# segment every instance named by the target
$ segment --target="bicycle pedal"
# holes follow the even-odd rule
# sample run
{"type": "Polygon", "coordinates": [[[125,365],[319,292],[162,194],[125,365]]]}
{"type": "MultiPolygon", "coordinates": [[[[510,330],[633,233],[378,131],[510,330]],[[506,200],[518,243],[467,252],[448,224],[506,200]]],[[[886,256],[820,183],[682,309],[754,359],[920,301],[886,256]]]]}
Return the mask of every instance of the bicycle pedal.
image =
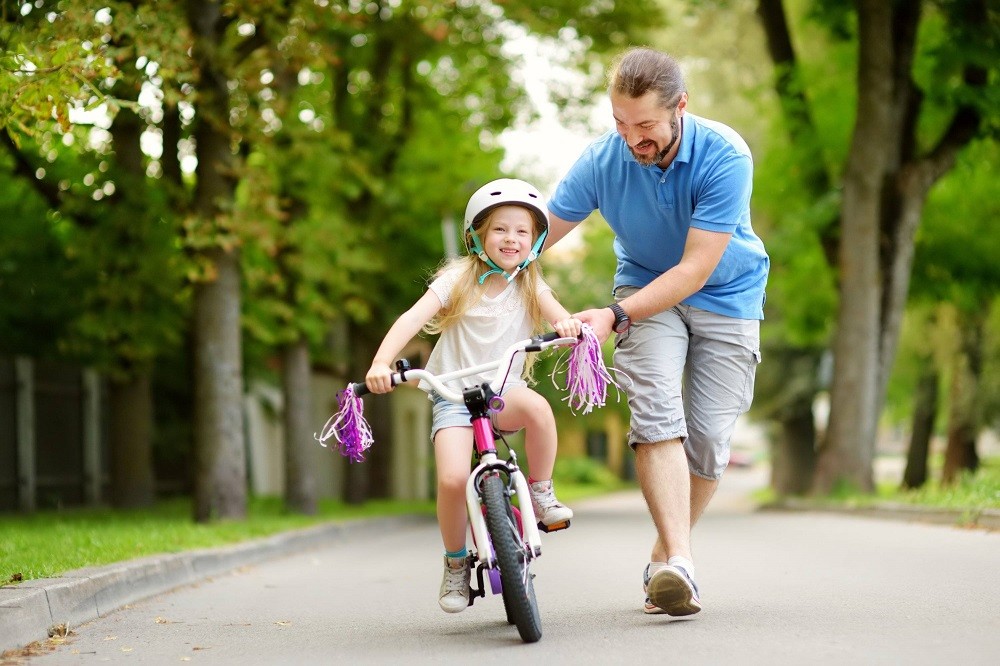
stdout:
{"type": "Polygon", "coordinates": [[[550,525],[546,525],[542,522],[538,522],[538,529],[543,532],[548,533],[562,530],[570,527],[571,520],[567,520],[556,523],[550,525]]]}

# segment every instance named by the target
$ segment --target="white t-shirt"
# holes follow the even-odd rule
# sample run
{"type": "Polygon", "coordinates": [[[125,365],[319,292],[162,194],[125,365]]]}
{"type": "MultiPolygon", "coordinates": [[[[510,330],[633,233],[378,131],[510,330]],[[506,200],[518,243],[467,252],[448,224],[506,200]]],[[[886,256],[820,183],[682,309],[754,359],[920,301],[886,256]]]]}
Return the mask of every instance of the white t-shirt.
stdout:
{"type": "MultiPolygon", "coordinates": [[[[441,374],[498,360],[510,345],[530,337],[534,329],[517,278],[497,297],[484,296],[482,300],[468,310],[459,322],[442,332],[426,364],[426,369],[435,374],[441,374]]],[[[429,285],[429,289],[437,295],[443,306],[448,306],[452,289],[462,272],[460,268],[447,270],[429,285]]],[[[491,371],[449,381],[446,385],[458,391],[493,379],[496,371],[491,371]]],[[[522,377],[524,354],[517,354],[503,387],[522,386],[526,384],[522,377]]],[[[543,280],[539,280],[538,295],[552,290],[543,280]]],[[[422,380],[419,387],[428,392],[433,389],[422,380]]]]}

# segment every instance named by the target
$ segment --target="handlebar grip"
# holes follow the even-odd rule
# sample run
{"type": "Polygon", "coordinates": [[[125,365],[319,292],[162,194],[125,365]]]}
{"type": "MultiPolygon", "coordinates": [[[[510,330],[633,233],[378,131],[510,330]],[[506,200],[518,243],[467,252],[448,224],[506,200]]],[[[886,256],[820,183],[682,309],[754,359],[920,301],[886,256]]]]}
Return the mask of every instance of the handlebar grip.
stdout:
{"type": "Polygon", "coordinates": [[[541,342],[546,342],[554,340],[560,338],[561,336],[558,332],[554,331],[545,333],[538,336],[537,339],[541,342]]]}
{"type": "Polygon", "coordinates": [[[351,383],[349,388],[353,389],[354,394],[358,396],[362,396],[371,392],[363,381],[359,383],[351,383]]]}

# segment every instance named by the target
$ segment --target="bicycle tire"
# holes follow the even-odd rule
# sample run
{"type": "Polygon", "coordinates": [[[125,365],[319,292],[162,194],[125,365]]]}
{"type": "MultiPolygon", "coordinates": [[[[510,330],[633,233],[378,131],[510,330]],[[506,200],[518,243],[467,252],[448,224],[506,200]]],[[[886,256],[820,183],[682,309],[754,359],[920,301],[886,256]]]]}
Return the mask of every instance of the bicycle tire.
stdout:
{"type": "Polygon", "coordinates": [[[501,576],[502,595],[508,618],[516,626],[523,641],[529,643],[537,642],[542,636],[541,623],[527,556],[503,481],[498,474],[490,473],[482,478],[482,496],[486,512],[486,520],[501,576]]]}

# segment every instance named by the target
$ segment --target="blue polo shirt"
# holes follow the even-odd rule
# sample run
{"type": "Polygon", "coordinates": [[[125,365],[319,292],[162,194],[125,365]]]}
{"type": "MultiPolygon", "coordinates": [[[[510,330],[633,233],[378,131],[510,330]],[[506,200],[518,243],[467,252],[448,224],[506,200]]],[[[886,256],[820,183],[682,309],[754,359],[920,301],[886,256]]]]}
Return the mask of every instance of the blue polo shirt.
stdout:
{"type": "Polygon", "coordinates": [[[750,218],[753,164],[749,148],[737,133],[725,125],[686,113],[682,118],[683,130],[677,155],[666,170],[654,165],[646,167],[637,162],[622,138],[613,130],[591,143],[557,187],[547,206],[555,215],[569,222],[580,222],[598,209],[615,233],[614,249],[618,260],[614,285],[643,287],[681,261],[689,227],[732,234],[724,254],[705,286],[682,303],[723,315],[746,319],[762,319],[769,259],[763,245],[752,229],[750,218]]]}

